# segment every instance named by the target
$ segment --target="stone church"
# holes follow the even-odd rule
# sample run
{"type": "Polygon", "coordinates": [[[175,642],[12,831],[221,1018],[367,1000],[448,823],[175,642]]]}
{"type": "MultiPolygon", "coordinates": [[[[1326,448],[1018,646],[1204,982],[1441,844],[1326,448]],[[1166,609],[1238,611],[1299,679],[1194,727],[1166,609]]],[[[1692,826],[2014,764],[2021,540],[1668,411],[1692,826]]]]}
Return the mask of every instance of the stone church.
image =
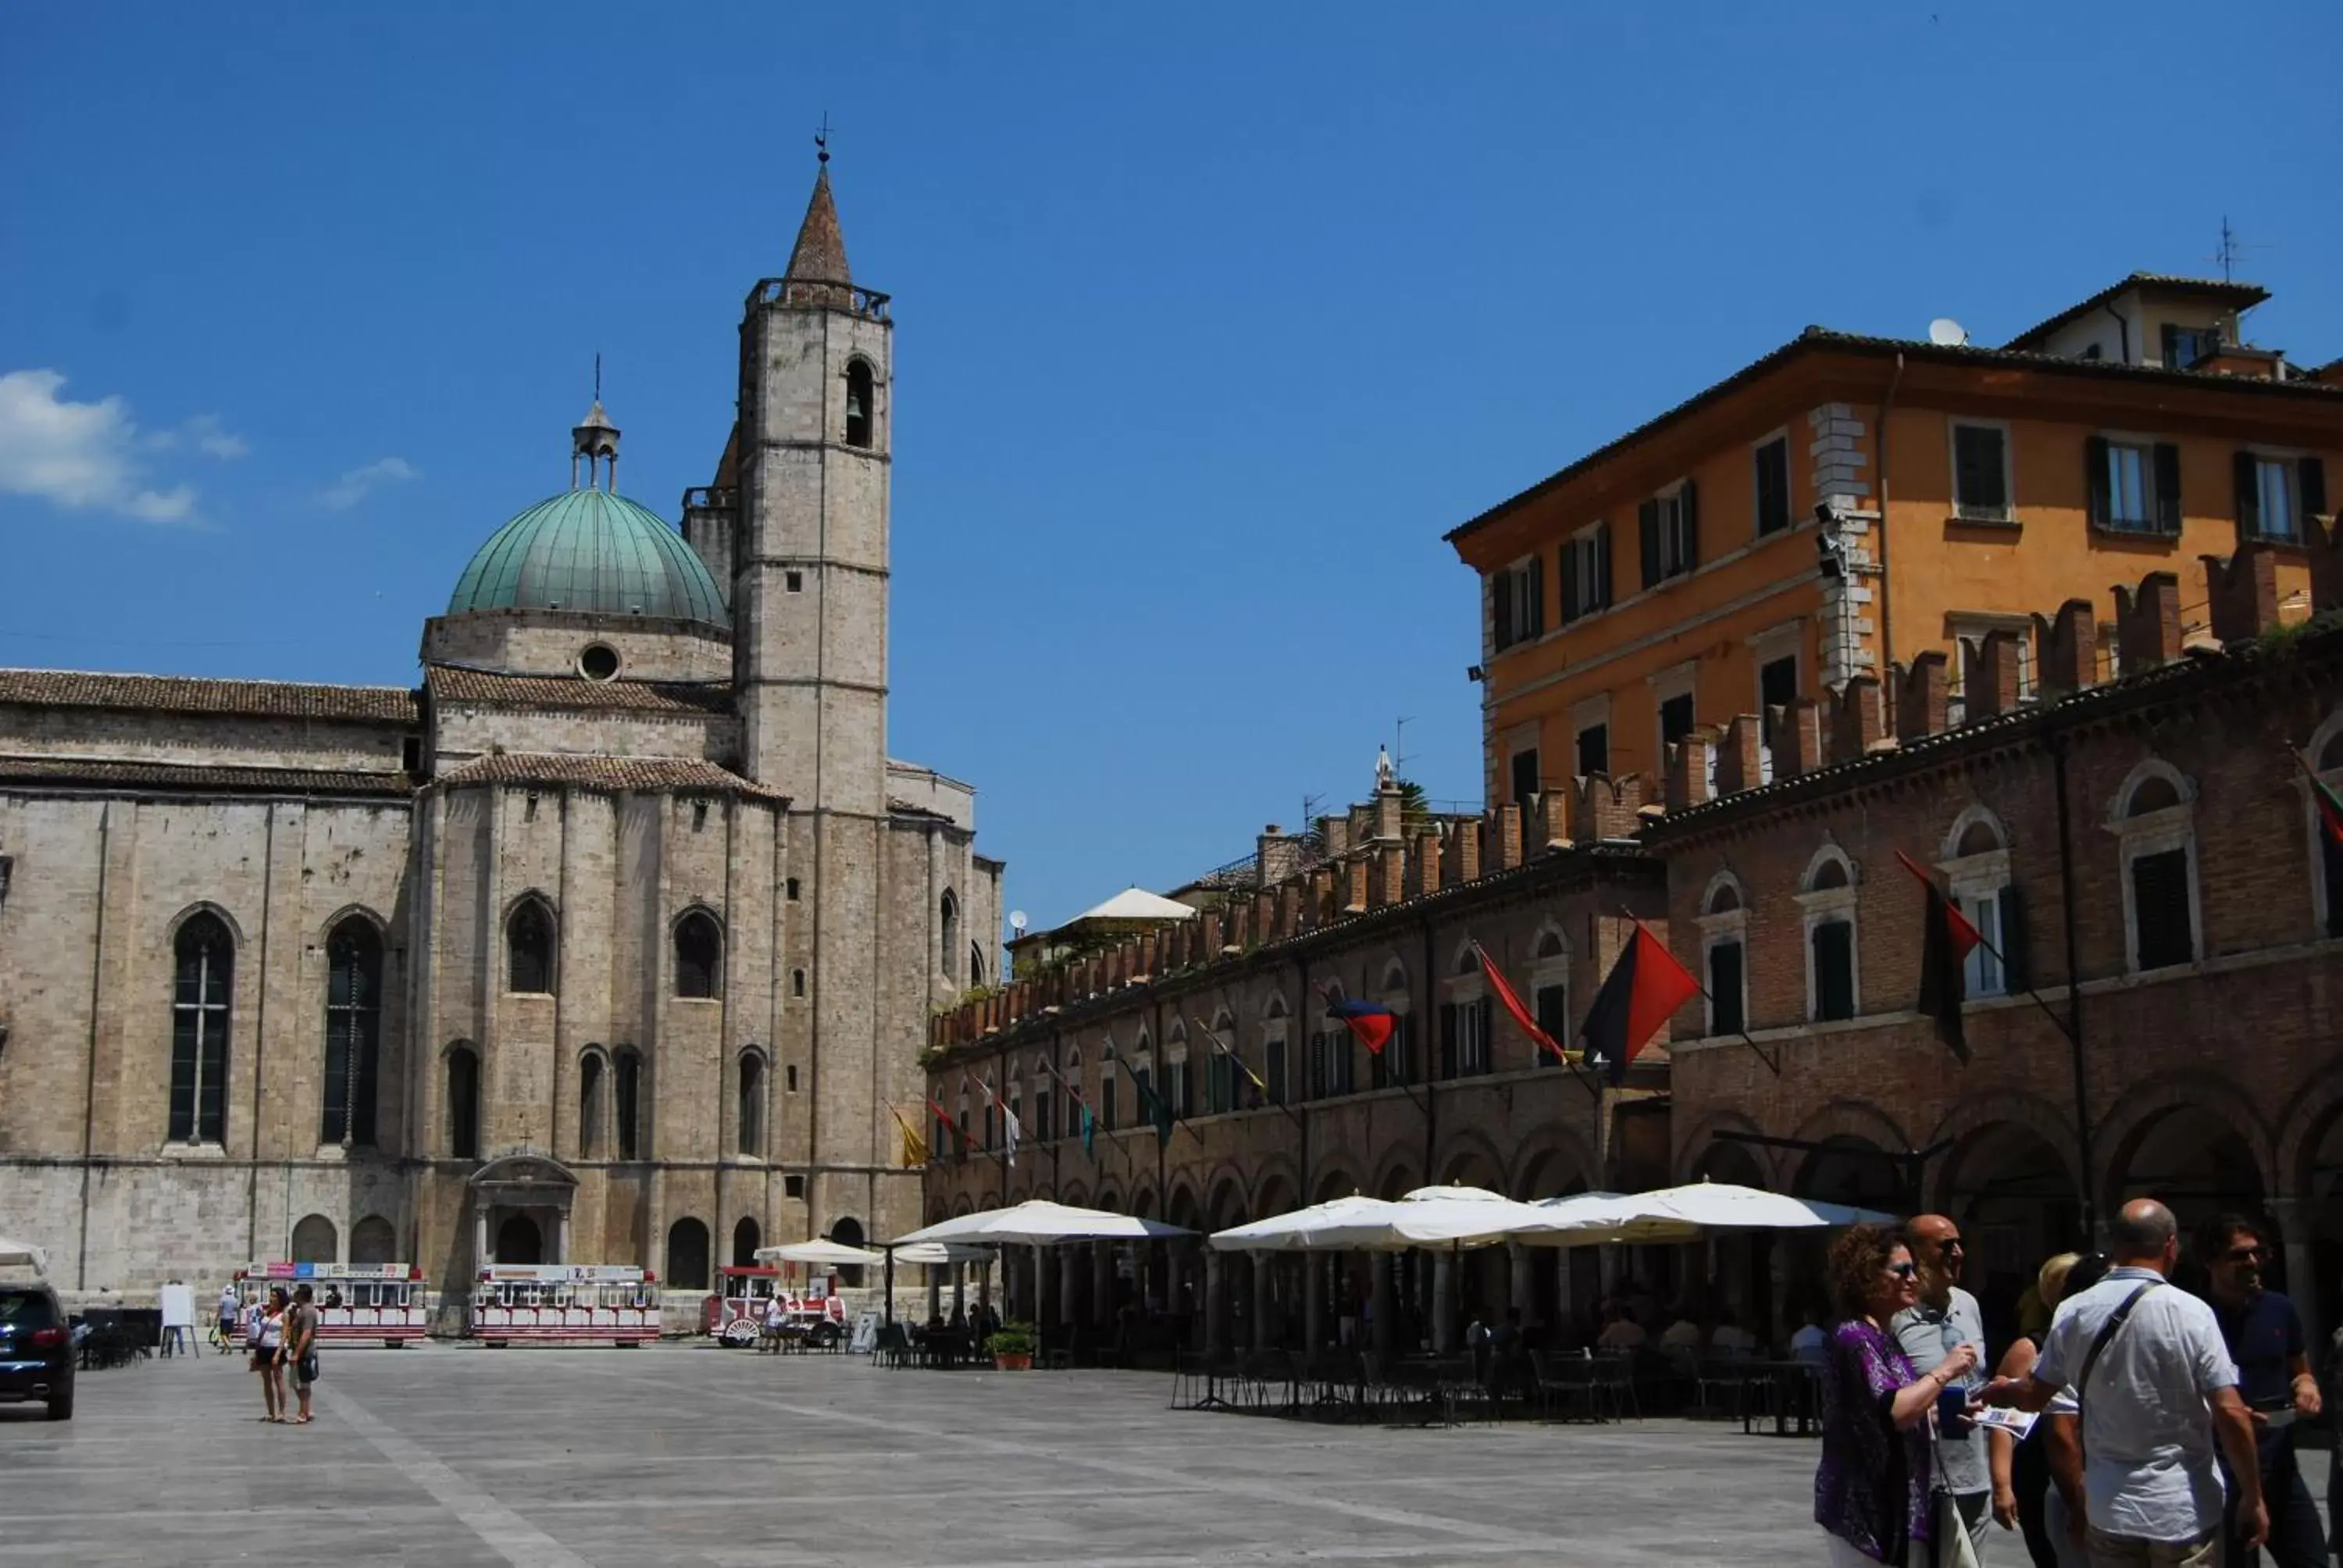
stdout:
{"type": "Polygon", "coordinates": [[[0,670],[0,1232],[44,1245],[60,1289],[144,1291],[170,1277],[210,1282],[251,1261],[414,1261],[442,1287],[488,1261],[641,1264],[680,1291],[775,1240],[882,1238],[919,1224],[920,1171],[904,1167],[904,1127],[923,1125],[918,1059],[932,1009],[996,977],[1002,865],[976,853],[971,788],[886,755],[892,322],[887,297],[853,281],[825,166],[784,275],[750,289],[739,327],[738,413],[711,483],[685,496],[681,531],[617,489],[620,435],[598,401],[571,434],[569,488],[526,508],[487,537],[422,634],[419,687],[359,687],[35,670],[0,670]]]}

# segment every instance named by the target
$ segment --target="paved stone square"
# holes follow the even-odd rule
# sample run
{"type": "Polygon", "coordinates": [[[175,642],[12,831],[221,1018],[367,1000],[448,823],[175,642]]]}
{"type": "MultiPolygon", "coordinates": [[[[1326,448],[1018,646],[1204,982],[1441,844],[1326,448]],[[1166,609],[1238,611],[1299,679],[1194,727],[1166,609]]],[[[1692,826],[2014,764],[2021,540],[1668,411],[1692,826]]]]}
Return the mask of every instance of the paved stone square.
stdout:
{"type": "Polygon", "coordinates": [[[1604,1427],[1349,1428],[1165,1408],[1171,1380],[1151,1373],[882,1372],[852,1358],[774,1358],[703,1348],[505,1352],[427,1346],[331,1352],[311,1428],[262,1425],[256,1381],[234,1357],[159,1361],[84,1377],[74,1422],[51,1425],[24,1407],[0,1406],[0,1564],[281,1563],[548,1568],[850,1562],[861,1565],[1056,1564],[1121,1568],[1192,1563],[1752,1564],[1815,1562],[1818,1542],[1808,1516],[1815,1442],[1658,1419],[1604,1427]]]}

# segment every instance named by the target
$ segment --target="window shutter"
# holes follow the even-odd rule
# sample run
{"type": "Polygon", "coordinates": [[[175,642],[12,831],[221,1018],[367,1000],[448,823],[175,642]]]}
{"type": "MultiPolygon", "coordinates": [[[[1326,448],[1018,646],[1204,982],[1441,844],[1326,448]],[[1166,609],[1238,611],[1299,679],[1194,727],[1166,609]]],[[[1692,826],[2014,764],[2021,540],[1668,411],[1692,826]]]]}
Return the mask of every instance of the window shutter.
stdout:
{"type": "Polygon", "coordinates": [[[2015,994],[2031,988],[2032,979],[2022,896],[2014,885],[2002,887],[1997,895],[2000,925],[1999,946],[2002,954],[2006,992],[2015,994]]]}
{"type": "Polygon", "coordinates": [[[1682,484],[1678,498],[1678,514],[1681,545],[1679,569],[1687,574],[1698,565],[1698,513],[1696,483],[1687,477],[1682,484]]]}
{"type": "Polygon", "coordinates": [[[1817,1020],[1845,1020],[1854,1016],[1851,952],[1852,926],[1844,920],[1831,920],[1815,926],[1812,939],[1817,1020]]]}
{"type": "Polygon", "coordinates": [[[2109,471],[2109,442],[2104,437],[2096,435],[2087,437],[2085,445],[2087,488],[2088,498],[2088,521],[2093,527],[2107,528],[2112,518],[2112,503],[2109,471]]]}
{"type": "Polygon", "coordinates": [[[1601,525],[1596,536],[1594,584],[1589,601],[1592,608],[1607,608],[1613,598],[1612,528],[1606,520],[1601,525]]]}
{"type": "Polygon", "coordinates": [[[2233,483],[2235,494],[2237,519],[2241,535],[2249,538],[2261,533],[2256,458],[2250,451],[2239,450],[2233,456],[2233,483]]]}
{"type": "Polygon", "coordinates": [[[1443,1079],[1455,1077],[1458,1026],[1457,1009],[1453,1003],[1443,1003],[1440,1009],[1440,1046],[1439,1076],[1443,1079]]]}
{"type": "Polygon", "coordinates": [[[1745,1028],[1743,1013],[1743,944],[1737,941],[1719,943],[1709,950],[1709,989],[1713,1000],[1713,1033],[1719,1034],[1738,1033],[1745,1028]]]}
{"type": "Polygon", "coordinates": [[[1493,646],[1501,651],[1513,642],[1512,595],[1512,572],[1500,570],[1491,578],[1493,620],[1493,646]]]}
{"type": "Polygon", "coordinates": [[[1646,499],[1638,505],[1639,540],[1641,550],[1641,586],[1645,588],[1653,588],[1660,579],[1660,548],[1658,526],[1658,505],[1656,499],[1646,499]]]}
{"type": "Polygon", "coordinates": [[[1582,598],[1578,580],[1578,552],[1574,541],[1566,540],[1560,549],[1558,562],[1561,602],[1559,609],[1558,624],[1566,624],[1582,613],[1582,598]]]}
{"type": "Polygon", "coordinates": [[[1996,427],[1981,426],[1958,426],[1954,429],[1956,477],[1956,507],[1962,514],[1978,513],[1992,516],[2006,514],[2010,504],[2005,483],[2004,433],[1996,427]]]}
{"type": "Polygon", "coordinates": [[[2176,536],[2180,532],[2182,521],[2179,453],[2176,444],[2159,441],[2154,447],[2156,498],[2155,521],[2159,532],[2176,536]]]}
{"type": "Polygon", "coordinates": [[[1474,1003],[1480,1054],[1480,1070],[1484,1073],[1493,1070],[1493,1030],[1492,1000],[1484,996],[1474,1003]]]}
{"type": "Polygon", "coordinates": [[[2189,905],[2186,849],[2176,849],[2137,857],[2132,863],[2137,967],[2144,970],[2187,963],[2194,960],[2193,922],[2189,905]]]}
{"type": "Polygon", "coordinates": [[[2313,514],[2323,515],[2328,512],[2323,459],[2318,457],[2306,457],[2299,460],[2298,473],[2299,509],[2306,517],[2313,514]]]}
{"type": "Polygon", "coordinates": [[[2180,352],[2180,329],[2168,323],[2161,327],[2161,354],[2164,366],[2167,368],[2177,369],[2185,367],[2180,352]]]}
{"type": "Polygon", "coordinates": [[[1534,558],[1522,569],[1527,579],[1527,623],[1523,632],[1526,638],[1541,635],[1544,629],[1544,578],[1543,562],[1534,558]]]}

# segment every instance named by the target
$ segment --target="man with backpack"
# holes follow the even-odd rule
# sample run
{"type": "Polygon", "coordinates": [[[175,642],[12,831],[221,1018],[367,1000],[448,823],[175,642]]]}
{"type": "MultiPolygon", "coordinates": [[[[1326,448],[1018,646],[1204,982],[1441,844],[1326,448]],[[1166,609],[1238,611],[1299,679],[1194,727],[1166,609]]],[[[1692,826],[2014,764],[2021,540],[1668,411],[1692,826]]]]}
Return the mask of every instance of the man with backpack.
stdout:
{"type": "Polygon", "coordinates": [[[2244,1547],[2258,1547],[2268,1532],[2251,1417],[2237,1392],[2237,1376],[2211,1307],[2166,1282],[2180,1252],[2177,1222],[2164,1204],[2144,1198],[2127,1204],[2109,1231],[2113,1267],[2100,1283],[2062,1302],[2032,1372],[2025,1379],[1998,1379],[1985,1392],[1984,1403],[2040,1411],[2066,1386],[2080,1405],[2088,1521],[2087,1553],[2094,1568],[2217,1568],[2223,1561],[2224,1488],[2216,1450],[2227,1456],[2239,1488],[2233,1540],[2244,1547]]]}

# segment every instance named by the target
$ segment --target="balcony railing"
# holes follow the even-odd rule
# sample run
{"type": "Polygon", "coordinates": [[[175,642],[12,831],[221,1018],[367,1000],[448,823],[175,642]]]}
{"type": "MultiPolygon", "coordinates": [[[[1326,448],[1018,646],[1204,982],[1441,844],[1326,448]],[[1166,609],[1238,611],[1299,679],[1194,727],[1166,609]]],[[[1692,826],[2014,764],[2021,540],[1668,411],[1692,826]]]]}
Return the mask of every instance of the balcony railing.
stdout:
{"type": "Polygon", "coordinates": [[[882,323],[889,322],[890,296],[845,282],[776,277],[761,279],[750,289],[747,303],[749,307],[783,303],[831,304],[862,318],[882,323]]]}

